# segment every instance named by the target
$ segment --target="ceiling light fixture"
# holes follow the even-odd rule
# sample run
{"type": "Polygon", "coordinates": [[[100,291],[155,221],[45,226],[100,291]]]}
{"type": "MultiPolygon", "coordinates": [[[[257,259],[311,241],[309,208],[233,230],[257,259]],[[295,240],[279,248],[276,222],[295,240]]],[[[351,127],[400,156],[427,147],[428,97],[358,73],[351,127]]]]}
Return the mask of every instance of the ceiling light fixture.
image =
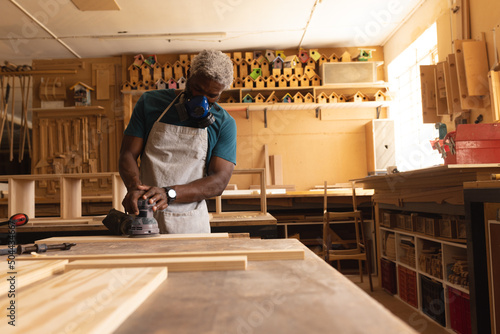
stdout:
{"type": "MultiPolygon", "coordinates": [[[[227,37],[227,33],[223,32],[209,32],[201,33],[174,33],[152,34],[131,34],[109,35],[103,35],[89,36],[87,37],[98,39],[116,40],[127,39],[186,39],[209,38],[214,38],[219,39],[227,37]]],[[[74,36],[77,38],[85,38],[85,36],[74,36]]]]}

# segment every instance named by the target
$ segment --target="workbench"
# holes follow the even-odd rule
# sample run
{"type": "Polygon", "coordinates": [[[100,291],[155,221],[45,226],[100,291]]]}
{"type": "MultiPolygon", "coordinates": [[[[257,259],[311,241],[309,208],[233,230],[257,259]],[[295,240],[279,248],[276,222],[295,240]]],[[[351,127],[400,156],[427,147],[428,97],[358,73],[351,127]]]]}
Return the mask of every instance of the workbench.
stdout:
{"type": "MultiPolygon", "coordinates": [[[[304,249],[305,260],[248,261],[247,270],[187,272],[168,272],[168,278],[147,298],[143,304],[116,329],[115,334],[142,333],[319,333],[363,334],[368,333],[417,333],[337,271],[295,239],[265,240],[242,238],[228,238],[224,239],[171,241],[160,242],[149,239],[142,248],[130,243],[79,243],[69,251],[54,251],[47,255],[82,254],[104,254],[170,252],[182,252],[277,249],[304,249]]],[[[18,322],[24,321],[21,313],[18,322]]],[[[65,296],[51,296],[55,298],[65,296]]]]}

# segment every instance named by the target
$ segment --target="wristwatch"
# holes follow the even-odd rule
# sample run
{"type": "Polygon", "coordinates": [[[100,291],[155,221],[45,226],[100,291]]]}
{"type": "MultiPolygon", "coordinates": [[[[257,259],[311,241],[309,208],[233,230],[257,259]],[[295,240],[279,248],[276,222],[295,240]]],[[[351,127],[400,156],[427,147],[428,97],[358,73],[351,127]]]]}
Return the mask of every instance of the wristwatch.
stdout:
{"type": "Polygon", "coordinates": [[[164,187],[164,188],[166,192],[167,198],[167,202],[169,205],[176,201],[176,197],[177,195],[175,190],[172,188],[168,187],[164,187]]]}

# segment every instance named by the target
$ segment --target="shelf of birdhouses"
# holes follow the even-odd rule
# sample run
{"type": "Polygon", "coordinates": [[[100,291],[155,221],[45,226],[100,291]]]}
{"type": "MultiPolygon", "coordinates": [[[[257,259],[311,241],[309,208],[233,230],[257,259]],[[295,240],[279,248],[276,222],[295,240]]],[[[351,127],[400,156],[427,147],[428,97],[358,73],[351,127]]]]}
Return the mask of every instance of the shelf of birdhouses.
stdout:
{"type": "Polygon", "coordinates": [[[269,111],[276,110],[314,110],[318,108],[325,109],[360,109],[367,108],[372,109],[389,107],[392,101],[368,101],[366,102],[352,102],[330,103],[293,103],[295,102],[285,103],[281,102],[275,103],[218,103],[229,112],[234,111],[246,110],[251,111],[260,111],[266,109],[269,111]]]}
{"type": "Polygon", "coordinates": [[[103,115],[105,112],[105,108],[101,106],[72,106],[74,107],[50,108],[32,108],[32,112],[44,117],[62,117],[66,115],[70,115],[72,114],[85,116],[88,115],[94,115],[102,113],[103,115]]]}

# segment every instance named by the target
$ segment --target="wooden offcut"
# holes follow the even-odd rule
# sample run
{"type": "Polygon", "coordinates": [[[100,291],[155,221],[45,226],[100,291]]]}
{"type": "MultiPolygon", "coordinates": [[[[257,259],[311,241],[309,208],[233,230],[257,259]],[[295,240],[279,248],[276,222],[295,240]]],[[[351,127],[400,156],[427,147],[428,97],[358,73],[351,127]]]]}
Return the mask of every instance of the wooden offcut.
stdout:
{"type": "Polygon", "coordinates": [[[118,4],[117,4],[115,0],[71,0],[76,7],[81,11],[99,11],[116,10],[120,10],[120,8],[118,4]]]}
{"type": "Polygon", "coordinates": [[[49,244],[72,243],[100,243],[104,242],[115,243],[119,242],[138,243],[142,243],[156,241],[181,240],[215,239],[220,238],[228,238],[228,233],[202,233],[198,234],[161,234],[151,237],[136,237],[136,238],[125,236],[79,236],[57,237],[48,238],[35,241],[36,244],[42,244],[40,243],[49,244]]]}
{"type": "MultiPolygon", "coordinates": [[[[35,260],[31,258],[25,258],[26,261],[17,262],[17,257],[14,262],[15,263],[11,270],[3,270],[0,274],[0,291],[5,292],[9,291],[9,286],[11,282],[7,280],[14,275],[16,288],[21,288],[29,285],[30,284],[45,278],[64,271],[65,266],[69,261],[66,259],[47,259],[35,260]]],[[[4,269],[8,268],[7,262],[4,269]]]]}
{"type": "MultiPolygon", "coordinates": [[[[118,268],[116,269],[97,269],[73,270],[31,287],[16,295],[16,302],[23,307],[15,328],[17,333],[64,333],[78,329],[78,333],[112,333],[131,314],[136,310],[167,277],[167,268],[118,268]]],[[[6,294],[1,294],[0,307],[5,311],[9,305],[11,301],[6,294]]],[[[12,327],[5,321],[1,321],[0,326],[0,333],[11,333],[12,327]]]]}
{"type": "Polygon", "coordinates": [[[133,268],[156,267],[168,267],[169,272],[205,271],[247,270],[247,257],[243,255],[239,256],[219,256],[197,257],[183,257],[161,258],[148,258],[144,257],[131,259],[130,258],[114,259],[96,259],[78,260],[70,262],[66,267],[66,271],[78,269],[96,269],[101,268],[105,269],[114,268],[133,268]]]}

